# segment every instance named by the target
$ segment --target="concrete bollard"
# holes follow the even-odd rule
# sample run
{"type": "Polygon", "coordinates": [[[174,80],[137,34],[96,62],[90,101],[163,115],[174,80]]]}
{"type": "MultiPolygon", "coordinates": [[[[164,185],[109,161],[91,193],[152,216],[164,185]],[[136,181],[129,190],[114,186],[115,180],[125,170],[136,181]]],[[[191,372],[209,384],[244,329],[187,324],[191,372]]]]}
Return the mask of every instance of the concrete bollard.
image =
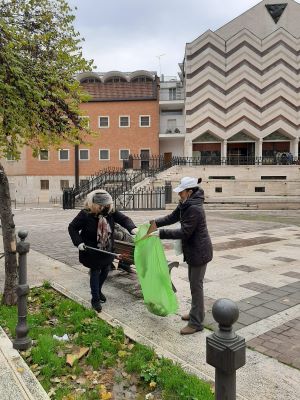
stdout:
{"type": "Polygon", "coordinates": [[[31,346],[32,340],[27,336],[29,329],[27,323],[27,296],[29,292],[29,287],[27,283],[27,255],[30,246],[28,242],[24,242],[29,232],[25,231],[19,231],[18,234],[20,240],[17,244],[17,250],[19,262],[19,283],[17,288],[18,302],[18,322],[16,328],[16,337],[13,341],[13,348],[20,350],[27,350],[31,346]]]}
{"type": "Polygon", "coordinates": [[[215,367],[215,400],[236,400],[236,370],[244,365],[246,361],[246,350],[245,339],[237,335],[232,330],[232,325],[238,320],[239,312],[237,305],[232,301],[228,299],[218,299],[213,305],[212,312],[214,319],[219,323],[219,329],[211,335],[206,338],[206,359],[207,363],[215,367]]]}

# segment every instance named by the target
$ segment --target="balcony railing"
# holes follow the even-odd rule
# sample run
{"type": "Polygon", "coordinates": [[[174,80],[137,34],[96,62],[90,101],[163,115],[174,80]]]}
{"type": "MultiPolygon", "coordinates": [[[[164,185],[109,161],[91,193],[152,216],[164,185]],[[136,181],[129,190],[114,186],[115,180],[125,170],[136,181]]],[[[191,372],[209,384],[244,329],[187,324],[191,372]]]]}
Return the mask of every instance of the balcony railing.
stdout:
{"type": "Polygon", "coordinates": [[[163,128],[160,130],[160,134],[175,135],[179,134],[183,134],[185,133],[185,129],[184,126],[179,126],[175,128],[163,128]]]}
{"type": "Polygon", "coordinates": [[[290,157],[290,159],[283,159],[279,160],[273,157],[238,156],[240,155],[223,157],[215,155],[196,157],[173,157],[170,159],[165,159],[163,155],[157,156],[143,157],[131,155],[128,160],[124,161],[123,169],[144,170],[154,170],[157,172],[171,167],[177,165],[193,166],[202,165],[219,165],[223,166],[228,165],[291,165],[295,164],[300,165],[300,158],[296,157],[290,157]]]}
{"type": "Polygon", "coordinates": [[[184,94],[182,90],[178,90],[176,93],[176,95],[174,94],[170,94],[167,89],[165,92],[162,88],[160,91],[159,100],[162,101],[173,101],[184,100],[184,94]]]}

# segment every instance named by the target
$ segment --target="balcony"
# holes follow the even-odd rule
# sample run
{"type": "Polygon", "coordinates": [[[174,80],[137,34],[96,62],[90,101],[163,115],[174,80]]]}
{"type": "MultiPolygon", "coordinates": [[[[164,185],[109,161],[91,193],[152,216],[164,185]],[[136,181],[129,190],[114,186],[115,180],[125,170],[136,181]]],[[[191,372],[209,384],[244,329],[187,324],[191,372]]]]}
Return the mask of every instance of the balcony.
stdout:
{"type": "Polygon", "coordinates": [[[162,138],[174,138],[183,137],[185,134],[185,128],[183,125],[179,125],[174,128],[161,127],[159,137],[162,138]]]}

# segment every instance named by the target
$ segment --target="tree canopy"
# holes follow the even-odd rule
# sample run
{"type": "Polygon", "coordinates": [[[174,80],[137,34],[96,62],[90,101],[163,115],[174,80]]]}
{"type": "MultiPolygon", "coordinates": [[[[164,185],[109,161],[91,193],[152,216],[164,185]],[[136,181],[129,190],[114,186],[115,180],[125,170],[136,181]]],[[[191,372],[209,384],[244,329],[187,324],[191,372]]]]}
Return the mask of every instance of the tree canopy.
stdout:
{"type": "Polygon", "coordinates": [[[29,145],[36,153],[41,149],[67,141],[73,143],[78,141],[84,129],[84,121],[80,118],[79,104],[88,98],[81,90],[79,83],[76,79],[76,74],[82,71],[92,70],[92,61],[87,61],[83,58],[80,45],[83,40],[73,26],[74,17],[71,9],[65,0],[0,0],[0,157],[10,155],[18,158],[22,146],[29,145]]]}

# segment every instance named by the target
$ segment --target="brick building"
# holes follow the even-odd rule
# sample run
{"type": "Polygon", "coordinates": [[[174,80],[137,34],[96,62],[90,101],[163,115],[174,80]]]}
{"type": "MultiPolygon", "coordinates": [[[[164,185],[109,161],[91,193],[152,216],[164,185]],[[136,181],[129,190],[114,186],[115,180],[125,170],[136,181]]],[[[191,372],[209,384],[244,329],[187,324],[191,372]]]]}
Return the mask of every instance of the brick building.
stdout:
{"type": "MultiPolygon", "coordinates": [[[[108,167],[121,167],[130,154],[148,156],[159,154],[159,80],[155,73],[146,71],[137,71],[132,73],[112,72],[100,73],[88,72],[79,74],[77,78],[91,97],[88,102],[81,105],[82,112],[95,136],[88,138],[89,145],[79,145],[79,180],[84,180],[92,174],[108,167]]],[[[75,182],[75,148],[67,143],[59,151],[52,149],[41,151],[39,158],[33,158],[31,148],[22,149],[21,161],[7,160],[2,161],[9,177],[12,197],[19,201],[34,202],[38,199],[42,202],[61,196],[63,187],[72,186],[75,182]]]]}

